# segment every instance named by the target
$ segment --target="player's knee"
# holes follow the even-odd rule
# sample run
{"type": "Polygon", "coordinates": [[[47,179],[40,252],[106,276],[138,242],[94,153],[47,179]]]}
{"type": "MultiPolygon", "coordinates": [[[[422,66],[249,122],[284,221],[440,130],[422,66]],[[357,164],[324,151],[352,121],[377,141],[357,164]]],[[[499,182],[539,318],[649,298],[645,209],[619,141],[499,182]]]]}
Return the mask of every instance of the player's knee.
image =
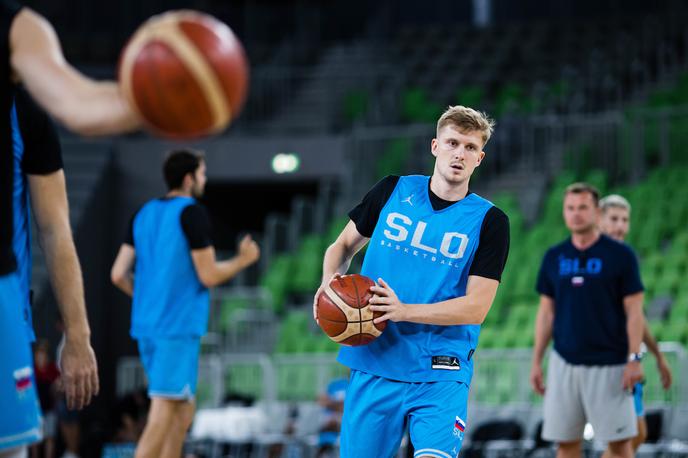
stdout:
{"type": "Polygon", "coordinates": [[[160,398],[152,398],[151,406],[148,417],[148,424],[157,424],[165,427],[173,422],[177,414],[179,401],[170,399],[160,398]]]}
{"type": "Polygon", "coordinates": [[[581,452],[581,441],[572,441],[570,442],[562,442],[558,443],[558,450],[557,457],[579,457],[581,452]]]}
{"type": "Polygon", "coordinates": [[[192,402],[185,402],[187,401],[181,403],[179,407],[178,414],[177,418],[180,432],[185,433],[190,427],[194,417],[195,411],[195,404],[192,402]]]}
{"type": "Polygon", "coordinates": [[[616,441],[608,443],[608,448],[611,454],[612,458],[629,458],[633,456],[633,451],[631,439],[624,440],[616,441]]]}
{"type": "Polygon", "coordinates": [[[632,446],[635,451],[640,445],[646,441],[647,437],[647,433],[646,429],[640,428],[638,428],[638,434],[633,438],[632,442],[632,446]]]}

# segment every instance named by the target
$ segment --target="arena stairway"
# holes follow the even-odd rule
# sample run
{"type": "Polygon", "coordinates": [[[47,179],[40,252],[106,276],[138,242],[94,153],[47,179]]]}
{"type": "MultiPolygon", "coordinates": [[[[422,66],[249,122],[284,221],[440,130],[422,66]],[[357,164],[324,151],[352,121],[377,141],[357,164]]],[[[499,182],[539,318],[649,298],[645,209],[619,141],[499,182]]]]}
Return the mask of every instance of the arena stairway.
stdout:
{"type": "Polygon", "coordinates": [[[370,63],[379,61],[374,55],[373,49],[369,44],[354,44],[348,45],[338,45],[328,50],[314,66],[303,69],[304,74],[298,76],[301,85],[289,102],[284,104],[267,124],[272,131],[287,132],[329,132],[344,114],[343,103],[350,91],[373,84],[380,75],[377,67],[370,63]]]}

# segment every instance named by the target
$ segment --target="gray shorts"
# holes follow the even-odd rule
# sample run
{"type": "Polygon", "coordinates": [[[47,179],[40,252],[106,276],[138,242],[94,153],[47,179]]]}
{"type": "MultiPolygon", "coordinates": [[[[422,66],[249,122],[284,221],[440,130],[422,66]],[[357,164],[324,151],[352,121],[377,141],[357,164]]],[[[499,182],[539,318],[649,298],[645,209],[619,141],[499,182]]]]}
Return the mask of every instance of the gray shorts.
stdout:
{"type": "Polygon", "coordinates": [[[571,365],[553,350],[550,353],[544,404],[544,422],[542,432],[542,439],[555,442],[572,442],[582,439],[586,421],[592,425],[595,435],[595,439],[604,442],[613,442],[631,438],[637,436],[637,422],[634,409],[633,395],[622,388],[622,377],[625,365],[593,366],[571,365]]]}

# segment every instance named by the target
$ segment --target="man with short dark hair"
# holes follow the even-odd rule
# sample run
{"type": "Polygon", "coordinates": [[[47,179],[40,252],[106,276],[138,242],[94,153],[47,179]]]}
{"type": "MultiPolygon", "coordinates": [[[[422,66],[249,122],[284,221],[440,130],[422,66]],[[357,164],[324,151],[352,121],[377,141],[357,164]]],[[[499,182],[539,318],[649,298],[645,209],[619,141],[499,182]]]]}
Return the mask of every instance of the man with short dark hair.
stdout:
{"type": "Polygon", "coordinates": [[[111,277],[114,284],[133,298],[131,334],[138,342],[141,359],[148,378],[148,393],[152,400],[147,424],[136,451],[136,458],[180,457],[185,436],[193,418],[200,338],[207,330],[209,307],[209,288],[225,282],[259,259],[259,246],[247,235],[239,243],[238,254],[230,260],[217,262],[212,242],[210,223],[205,209],[195,199],[202,196],[206,181],[206,166],[202,155],[192,150],[179,150],[170,154],[163,167],[164,175],[169,191],[165,197],[149,201],[132,218],[127,237],[122,245],[112,268],[111,277]]]}
{"type": "Polygon", "coordinates": [[[633,457],[631,439],[637,434],[632,393],[632,386],[643,378],[640,351],[644,319],[642,312],[643,289],[634,252],[629,247],[601,234],[598,225],[600,213],[598,205],[599,193],[592,185],[576,182],[565,190],[563,216],[572,237],[549,249],[543,259],[537,282],[537,290],[540,294],[540,305],[536,322],[534,354],[530,378],[534,391],[544,395],[544,419],[542,438],[558,443],[558,458],[580,457],[582,434],[586,422],[591,422],[597,439],[608,442],[609,457],[633,457]],[[546,390],[541,362],[551,337],[555,343],[550,355],[546,390]]]}

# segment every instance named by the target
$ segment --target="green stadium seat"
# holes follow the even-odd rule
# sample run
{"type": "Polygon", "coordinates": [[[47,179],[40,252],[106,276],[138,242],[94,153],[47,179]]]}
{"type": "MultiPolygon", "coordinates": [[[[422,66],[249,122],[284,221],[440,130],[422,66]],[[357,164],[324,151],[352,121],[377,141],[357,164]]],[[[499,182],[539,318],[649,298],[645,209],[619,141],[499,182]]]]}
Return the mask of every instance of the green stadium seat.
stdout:
{"type": "Polygon", "coordinates": [[[348,216],[344,216],[336,219],[331,223],[327,231],[324,242],[325,244],[325,248],[333,243],[337,238],[349,221],[348,216]]]}
{"type": "Polygon", "coordinates": [[[596,187],[600,192],[602,196],[606,195],[607,193],[608,176],[606,171],[597,169],[589,172],[584,176],[583,181],[588,183],[596,187]]]}
{"type": "Polygon", "coordinates": [[[457,91],[455,99],[457,104],[469,107],[477,108],[482,106],[484,97],[484,92],[482,88],[477,86],[468,86],[462,88],[457,91]]]}
{"type": "Polygon", "coordinates": [[[237,320],[235,319],[237,312],[251,308],[251,303],[247,298],[239,296],[235,296],[224,299],[221,303],[219,326],[221,332],[227,332],[233,329],[237,320]]]}
{"type": "Polygon", "coordinates": [[[268,269],[268,270],[261,280],[261,286],[270,292],[272,296],[275,312],[280,312],[283,310],[291,274],[293,271],[293,259],[290,255],[284,254],[275,257],[268,269]]]}
{"type": "Polygon", "coordinates": [[[303,238],[299,249],[294,259],[294,270],[291,276],[288,291],[299,293],[315,293],[320,283],[322,275],[322,263],[324,251],[324,243],[322,237],[316,234],[312,234],[303,238]]]}
{"type": "Polygon", "coordinates": [[[255,364],[232,364],[227,370],[225,374],[225,388],[226,394],[230,394],[248,396],[257,399],[262,399],[262,371],[259,365],[255,364]]]}
{"type": "Polygon", "coordinates": [[[662,333],[662,341],[685,342],[688,334],[688,329],[685,322],[677,322],[670,321],[665,324],[662,333]]]}
{"type": "Polygon", "coordinates": [[[379,179],[389,175],[398,175],[404,172],[412,150],[412,141],[407,138],[394,139],[388,144],[376,165],[376,177],[379,179]]]}
{"type": "Polygon", "coordinates": [[[343,112],[345,120],[349,123],[353,123],[364,117],[368,109],[370,96],[368,92],[364,90],[356,89],[357,90],[352,90],[346,93],[343,100],[343,112]]]}

